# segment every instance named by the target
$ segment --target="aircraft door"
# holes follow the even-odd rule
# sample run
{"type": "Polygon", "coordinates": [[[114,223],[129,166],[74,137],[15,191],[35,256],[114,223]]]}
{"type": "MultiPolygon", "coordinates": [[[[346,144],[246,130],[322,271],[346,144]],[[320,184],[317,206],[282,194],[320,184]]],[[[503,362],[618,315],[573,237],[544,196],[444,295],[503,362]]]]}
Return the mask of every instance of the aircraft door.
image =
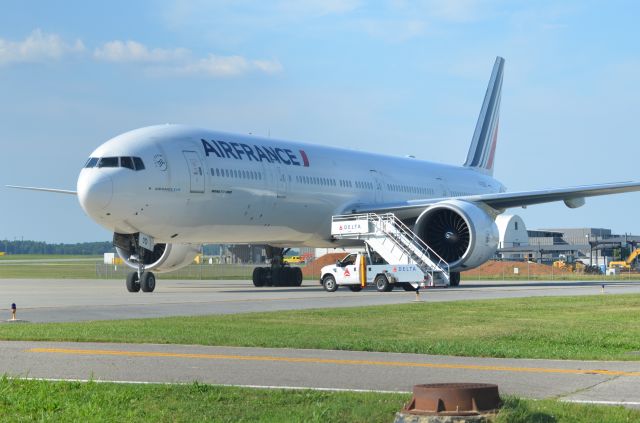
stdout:
{"type": "MultiPolygon", "coordinates": [[[[446,179],[445,179],[441,177],[436,177],[436,185],[440,190],[441,192],[441,197],[448,197],[450,194],[447,184],[446,179]]],[[[437,194],[440,194],[440,193],[437,192],[437,194]]]]}
{"type": "Polygon", "coordinates": [[[279,165],[276,168],[275,176],[277,179],[276,183],[277,187],[277,198],[282,199],[286,198],[289,188],[289,181],[286,179],[291,176],[284,173],[283,169],[279,165]]]}
{"type": "Polygon", "coordinates": [[[382,204],[384,199],[383,196],[383,180],[382,176],[379,172],[375,170],[371,170],[371,175],[373,179],[374,187],[375,203],[382,204]]]}
{"type": "Polygon", "coordinates": [[[203,165],[201,160],[199,156],[196,152],[192,151],[183,151],[184,156],[186,160],[190,176],[190,193],[204,193],[205,189],[205,178],[203,165]]]}

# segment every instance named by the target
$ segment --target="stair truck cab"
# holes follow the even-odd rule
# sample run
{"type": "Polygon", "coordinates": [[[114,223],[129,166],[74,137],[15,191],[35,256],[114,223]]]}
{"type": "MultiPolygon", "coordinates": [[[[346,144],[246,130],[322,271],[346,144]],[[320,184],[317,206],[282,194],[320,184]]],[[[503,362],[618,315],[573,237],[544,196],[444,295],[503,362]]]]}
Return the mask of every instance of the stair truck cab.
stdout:
{"type": "Polygon", "coordinates": [[[420,287],[433,286],[431,275],[423,273],[416,264],[388,264],[378,253],[367,248],[365,252],[347,254],[344,258],[331,265],[324,266],[321,270],[320,284],[329,292],[335,292],[340,285],[345,285],[352,291],[356,292],[369,285],[374,285],[379,292],[388,292],[393,290],[395,286],[399,286],[408,291],[414,291],[420,287]]]}

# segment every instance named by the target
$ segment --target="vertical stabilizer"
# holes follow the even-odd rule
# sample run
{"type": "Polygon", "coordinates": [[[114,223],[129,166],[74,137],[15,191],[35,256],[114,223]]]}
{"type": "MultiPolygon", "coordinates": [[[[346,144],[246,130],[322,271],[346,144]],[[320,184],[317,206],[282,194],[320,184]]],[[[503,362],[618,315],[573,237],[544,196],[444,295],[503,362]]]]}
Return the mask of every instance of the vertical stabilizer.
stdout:
{"type": "Polygon", "coordinates": [[[499,114],[504,66],[505,59],[497,56],[487,89],[482,107],[464,166],[473,168],[487,174],[492,175],[498,132],[499,114]]]}

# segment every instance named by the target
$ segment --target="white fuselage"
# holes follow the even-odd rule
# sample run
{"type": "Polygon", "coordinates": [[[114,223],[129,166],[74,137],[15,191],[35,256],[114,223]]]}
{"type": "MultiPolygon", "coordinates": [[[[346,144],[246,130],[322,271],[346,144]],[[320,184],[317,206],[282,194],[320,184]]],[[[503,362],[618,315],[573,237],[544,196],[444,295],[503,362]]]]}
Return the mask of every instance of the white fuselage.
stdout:
{"type": "Polygon", "coordinates": [[[492,177],[465,167],[450,166],[409,158],[396,157],[325,146],[209,131],[178,125],[165,125],[144,128],[125,133],[103,144],[92,153],[91,158],[119,157],[142,159],[144,170],[136,170],[120,165],[108,167],[91,166],[82,170],[78,180],[78,194],[81,205],[90,217],[109,230],[120,233],[144,233],[163,243],[250,243],[280,246],[328,246],[337,245],[331,239],[331,216],[348,212],[355,206],[397,203],[413,199],[443,198],[505,191],[504,187],[492,177]]]}

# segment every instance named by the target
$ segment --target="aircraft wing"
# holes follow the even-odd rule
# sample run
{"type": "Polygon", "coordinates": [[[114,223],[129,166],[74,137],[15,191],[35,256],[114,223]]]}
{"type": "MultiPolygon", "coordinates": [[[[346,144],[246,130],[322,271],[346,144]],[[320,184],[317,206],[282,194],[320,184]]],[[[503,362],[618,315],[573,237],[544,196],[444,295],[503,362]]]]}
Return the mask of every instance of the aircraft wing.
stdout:
{"type": "Polygon", "coordinates": [[[20,186],[10,185],[6,185],[6,187],[10,188],[28,190],[47,192],[73,195],[77,195],[77,191],[58,189],[48,188],[32,187],[20,186]]]}
{"type": "MultiPolygon", "coordinates": [[[[557,201],[564,201],[567,206],[571,208],[579,207],[584,204],[584,198],[588,197],[640,191],[640,182],[630,181],[632,182],[623,182],[550,189],[531,191],[497,193],[455,197],[460,200],[476,203],[483,203],[490,207],[501,211],[509,208],[526,206],[557,201]]],[[[410,200],[403,202],[372,205],[358,205],[349,208],[347,212],[356,213],[373,212],[377,213],[392,212],[401,218],[417,217],[424,209],[434,204],[451,198],[450,197],[420,200],[410,200]]]]}

